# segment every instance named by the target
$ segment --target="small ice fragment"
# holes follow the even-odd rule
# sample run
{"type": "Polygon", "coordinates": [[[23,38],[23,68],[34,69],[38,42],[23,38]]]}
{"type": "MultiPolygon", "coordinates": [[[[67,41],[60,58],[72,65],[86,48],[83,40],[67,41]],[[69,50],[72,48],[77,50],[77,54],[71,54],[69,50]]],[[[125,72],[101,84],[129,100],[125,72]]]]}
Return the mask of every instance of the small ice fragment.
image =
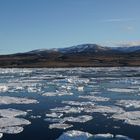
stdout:
{"type": "Polygon", "coordinates": [[[133,139],[132,139],[126,136],[120,135],[116,135],[116,137],[114,138],[125,140],[135,140],[133,139]]]}
{"type": "Polygon", "coordinates": [[[62,113],[79,113],[85,109],[81,107],[76,107],[66,106],[64,107],[57,107],[53,109],[51,109],[49,110],[57,112],[62,113]]]}
{"type": "Polygon", "coordinates": [[[36,116],[32,115],[29,117],[32,119],[38,119],[42,117],[39,115],[36,116]]]}
{"type": "Polygon", "coordinates": [[[64,130],[69,128],[72,127],[73,127],[73,125],[61,123],[53,123],[55,124],[50,124],[49,127],[51,129],[55,129],[53,128],[58,129],[64,129],[64,130]]]}
{"type": "Polygon", "coordinates": [[[84,116],[72,117],[68,117],[62,118],[65,120],[63,121],[74,122],[84,123],[93,119],[93,117],[88,115],[82,115],[84,116]]]}
{"type": "Polygon", "coordinates": [[[7,92],[8,91],[8,87],[4,85],[0,85],[0,92],[7,92]]]}
{"type": "Polygon", "coordinates": [[[54,113],[46,114],[46,117],[59,118],[61,118],[63,115],[63,113],[58,113],[52,112],[54,113]]]}
{"type": "Polygon", "coordinates": [[[124,88],[110,88],[106,90],[108,90],[108,91],[122,93],[123,92],[124,93],[128,93],[135,92],[135,90],[134,89],[124,88]]]}
{"type": "Polygon", "coordinates": [[[79,98],[87,99],[91,101],[96,101],[94,102],[99,101],[100,102],[109,101],[109,98],[105,97],[96,96],[92,95],[89,95],[85,96],[79,96],[79,98]]]}
{"type": "Polygon", "coordinates": [[[88,112],[87,113],[92,112],[95,113],[93,112],[102,113],[114,113],[112,114],[118,113],[122,113],[125,111],[121,108],[116,106],[95,106],[94,108],[92,107],[88,107],[84,109],[84,112],[88,112]]]}
{"type": "Polygon", "coordinates": [[[4,137],[3,136],[3,133],[0,133],[0,138],[4,137]]]}
{"type": "Polygon", "coordinates": [[[106,134],[97,134],[92,137],[94,138],[113,138],[114,136],[112,134],[108,133],[106,134]]]}
{"type": "Polygon", "coordinates": [[[84,87],[83,86],[80,86],[77,88],[79,92],[80,90],[81,92],[84,91],[84,87]]]}
{"type": "Polygon", "coordinates": [[[86,102],[72,101],[62,101],[62,103],[70,105],[79,106],[93,106],[96,105],[92,102],[86,102]]]}

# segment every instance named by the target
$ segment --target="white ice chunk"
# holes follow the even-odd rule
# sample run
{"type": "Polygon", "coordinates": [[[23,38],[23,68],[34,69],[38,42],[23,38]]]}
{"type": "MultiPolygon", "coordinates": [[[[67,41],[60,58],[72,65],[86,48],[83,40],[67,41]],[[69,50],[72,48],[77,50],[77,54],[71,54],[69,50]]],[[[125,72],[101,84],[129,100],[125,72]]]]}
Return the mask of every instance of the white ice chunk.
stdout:
{"type": "Polygon", "coordinates": [[[116,135],[115,139],[116,138],[126,140],[135,140],[133,139],[132,139],[126,136],[120,135],[116,135]]]}
{"type": "Polygon", "coordinates": [[[89,108],[91,107],[85,108],[85,110],[84,111],[88,113],[92,112],[103,113],[114,113],[112,114],[117,113],[122,113],[125,111],[121,108],[116,106],[96,106],[93,108],[89,108]]]}
{"type": "Polygon", "coordinates": [[[0,92],[7,92],[8,91],[8,87],[5,85],[0,85],[0,92]]]}
{"type": "Polygon", "coordinates": [[[77,86],[78,91],[82,91],[80,92],[84,91],[84,87],[83,86],[79,86],[78,88],[77,86]]]}
{"type": "Polygon", "coordinates": [[[64,113],[79,113],[85,109],[81,107],[76,107],[67,106],[63,107],[57,107],[53,109],[49,109],[54,112],[55,110],[55,112],[64,113]]]}
{"type": "Polygon", "coordinates": [[[132,107],[136,108],[140,108],[140,101],[136,100],[119,100],[118,102],[117,100],[117,105],[119,105],[127,108],[132,107]]]}
{"type": "Polygon", "coordinates": [[[0,128],[7,127],[17,126],[24,125],[28,125],[31,123],[27,120],[22,118],[18,118],[12,117],[10,118],[0,118],[0,128]]]}
{"type": "Polygon", "coordinates": [[[38,103],[38,101],[34,99],[21,98],[17,97],[1,96],[0,97],[0,104],[27,104],[38,103]]]}
{"type": "Polygon", "coordinates": [[[3,136],[3,133],[0,133],[0,138],[4,137],[3,136]]]}
{"type": "Polygon", "coordinates": [[[58,129],[64,129],[64,130],[69,128],[72,127],[73,127],[73,125],[62,123],[53,123],[55,124],[50,124],[49,127],[51,129],[55,129],[53,128],[58,129]]]}
{"type": "Polygon", "coordinates": [[[19,116],[23,116],[27,115],[27,112],[19,110],[13,109],[0,109],[0,115],[1,117],[5,117],[9,118],[19,116]]]}
{"type": "Polygon", "coordinates": [[[131,125],[135,125],[140,126],[140,111],[128,111],[130,112],[125,112],[120,114],[116,114],[112,115],[112,118],[115,119],[120,120],[124,120],[124,122],[131,125]]]}
{"type": "Polygon", "coordinates": [[[84,116],[72,117],[68,117],[62,118],[65,120],[63,121],[74,122],[84,123],[93,119],[93,117],[88,115],[82,115],[84,116]]]}
{"type": "Polygon", "coordinates": [[[30,123],[31,122],[27,120],[22,118],[16,118],[19,116],[24,116],[28,113],[20,110],[12,109],[0,109],[0,132],[5,133],[14,134],[19,133],[23,131],[23,128],[21,126],[25,125],[29,125],[30,123]]]}
{"type": "Polygon", "coordinates": [[[87,139],[93,135],[87,132],[84,132],[76,130],[71,130],[73,131],[68,131],[63,133],[57,140],[89,140],[87,139]]]}
{"type": "Polygon", "coordinates": [[[42,117],[39,115],[33,116],[35,115],[31,115],[30,118],[33,119],[37,119],[42,117]]]}
{"type": "Polygon", "coordinates": [[[124,88],[110,88],[106,90],[108,90],[108,91],[122,93],[131,93],[132,91],[132,93],[136,91],[134,89],[124,88]]]}
{"type": "Polygon", "coordinates": [[[93,106],[96,105],[92,102],[86,102],[72,101],[62,101],[62,103],[70,105],[79,106],[93,106]]]}
{"type": "Polygon", "coordinates": [[[106,134],[97,134],[92,137],[94,138],[113,138],[114,136],[112,134],[108,133],[106,134]]]}
{"type": "Polygon", "coordinates": [[[63,113],[58,113],[52,112],[54,113],[46,114],[46,117],[57,118],[61,118],[63,115],[63,113]]]}
{"type": "Polygon", "coordinates": [[[73,93],[67,92],[48,92],[41,95],[45,96],[49,96],[47,97],[56,96],[64,96],[69,95],[67,96],[71,95],[69,96],[73,95],[73,93]]]}
{"type": "Polygon", "coordinates": [[[109,101],[109,98],[105,97],[96,96],[92,95],[94,96],[90,95],[86,95],[88,96],[79,96],[79,98],[87,99],[91,101],[95,101],[96,103],[96,101],[103,102],[101,101],[105,102],[103,101],[109,101]]]}
{"type": "Polygon", "coordinates": [[[0,128],[0,132],[2,133],[11,134],[17,134],[22,132],[23,131],[23,127],[15,126],[13,127],[4,127],[0,128]]]}

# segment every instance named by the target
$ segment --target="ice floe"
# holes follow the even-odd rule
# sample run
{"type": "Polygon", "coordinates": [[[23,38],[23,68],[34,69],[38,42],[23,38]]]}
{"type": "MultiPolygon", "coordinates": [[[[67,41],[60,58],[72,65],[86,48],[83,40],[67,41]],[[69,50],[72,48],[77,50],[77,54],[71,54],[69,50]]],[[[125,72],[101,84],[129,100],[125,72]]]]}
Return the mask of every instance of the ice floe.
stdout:
{"type": "Polygon", "coordinates": [[[54,113],[46,114],[46,117],[57,118],[61,118],[63,115],[63,113],[58,113],[52,112],[54,113]]]}
{"type": "Polygon", "coordinates": [[[109,98],[105,97],[96,96],[92,95],[94,96],[90,95],[85,95],[87,96],[79,96],[79,98],[87,99],[91,101],[96,101],[94,102],[99,101],[100,102],[109,101],[109,98]]]}
{"type": "Polygon", "coordinates": [[[9,118],[19,116],[23,116],[27,115],[27,112],[19,110],[8,108],[10,109],[0,109],[0,116],[3,117],[9,118]]]}
{"type": "Polygon", "coordinates": [[[0,97],[0,104],[29,104],[38,103],[38,101],[34,99],[21,98],[17,97],[1,96],[0,97]]]}
{"type": "Polygon", "coordinates": [[[96,103],[90,102],[86,102],[72,101],[62,101],[63,104],[65,104],[77,106],[94,106],[95,104],[96,103]]]}
{"type": "Polygon", "coordinates": [[[73,95],[73,93],[67,92],[46,92],[48,93],[44,93],[41,95],[50,97],[53,96],[62,96],[71,95],[69,96],[73,95]]]}
{"type": "Polygon", "coordinates": [[[35,115],[31,115],[30,118],[33,119],[38,119],[42,117],[40,115],[36,115],[35,117],[35,115]]]}
{"type": "Polygon", "coordinates": [[[83,116],[73,117],[67,117],[63,118],[64,121],[73,122],[75,122],[84,123],[93,119],[93,117],[88,115],[81,115],[83,116]]]}
{"type": "Polygon", "coordinates": [[[132,91],[132,93],[136,91],[134,89],[124,88],[110,88],[106,90],[108,90],[108,91],[122,93],[131,93],[132,91]]]}
{"type": "Polygon", "coordinates": [[[74,126],[70,124],[60,123],[53,123],[55,124],[50,124],[49,127],[51,129],[65,129],[63,130],[70,128],[74,126]]]}
{"type": "Polygon", "coordinates": [[[112,114],[117,113],[121,113],[125,112],[122,108],[115,106],[103,106],[99,105],[91,108],[89,107],[84,109],[84,112],[92,113],[90,112],[95,113],[93,112],[102,113],[111,113],[112,114]]]}
{"type": "Polygon", "coordinates": [[[76,130],[72,130],[65,132],[56,140],[134,140],[126,136],[120,135],[116,135],[116,136],[112,134],[109,133],[105,134],[96,134],[94,135],[87,132],[80,131],[76,130]]]}
{"type": "Polygon", "coordinates": [[[78,91],[84,91],[84,87],[83,86],[79,86],[78,88],[77,86],[78,91]]]}
{"type": "Polygon", "coordinates": [[[13,127],[3,127],[1,128],[0,126],[0,131],[1,133],[12,134],[16,134],[20,133],[24,130],[23,127],[15,126],[13,127]]]}
{"type": "Polygon", "coordinates": [[[28,125],[32,123],[31,122],[23,118],[19,118],[19,117],[27,115],[27,112],[19,110],[13,109],[0,109],[0,133],[12,134],[16,134],[21,132],[23,131],[23,127],[24,125],[28,125]]]}
{"type": "Polygon", "coordinates": [[[17,126],[24,125],[28,125],[31,123],[27,120],[22,118],[11,117],[5,118],[7,117],[3,118],[5,117],[1,118],[0,119],[0,128],[7,127],[17,126]]]}
{"type": "Polygon", "coordinates": [[[65,132],[56,140],[89,140],[87,139],[93,135],[87,132],[84,132],[76,130],[72,130],[70,131],[65,132]]]}
{"type": "Polygon", "coordinates": [[[118,100],[116,104],[127,108],[132,107],[136,108],[140,108],[140,101],[138,100],[119,100],[119,102],[118,100]]]}
{"type": "Polygon", "coordinates": [[[3,133],[0,133],[0,138],[4,137],[3,136],[3,133]]]}
{"type": "Polygon", "coordinates": [[[50,110],[54,112],[65,113],[79,113],[85,109],[82,107],[73,107],[69,106],[65,106],[63,107],[58,107],[51,109],[50,110]]]}
{"type": "Polygon", "coordinates": [[[8,91],[8,87],[4,85],[0,85],[0,93],[3,92],[7,92],[8,91]]]}
{"type": "Polygon", "coordinates": [[[125,112],[120,114],[116,114],[112,115],[112,117],[111,118],[119,120],[122,120],[126,123],[131,125],[135,125],[140,126],[140,111],[128,111],[130,112],[125,112]]]}
{"type": "Polygon", "coordinates": [[[97,134],[92,137],[94,138],[113,138],[114,136],[112,134],[108,133],[106,134],[97,134]]]}

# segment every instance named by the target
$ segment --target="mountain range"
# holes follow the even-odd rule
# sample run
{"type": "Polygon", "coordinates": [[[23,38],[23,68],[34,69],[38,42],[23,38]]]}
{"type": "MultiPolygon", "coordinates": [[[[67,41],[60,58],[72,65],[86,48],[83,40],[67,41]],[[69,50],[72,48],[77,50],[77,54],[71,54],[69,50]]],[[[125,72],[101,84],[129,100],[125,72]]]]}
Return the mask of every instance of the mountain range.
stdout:
{"type": "Polygon", "coordinates": [[[81,44],[83,45],[79,45],[65,48],[46,49],[42,49],[34,50],[29,52],[12,54],[8,55],[0,55],[0,67],[5,68],[11,67],[13,68],[18,67],[16,68],[30,67],[28,68],[41,67],[99,67],[120,66],[140,66],[140,46],[122,47],[110,47],[102,46],[95,44],[81,44]]]}

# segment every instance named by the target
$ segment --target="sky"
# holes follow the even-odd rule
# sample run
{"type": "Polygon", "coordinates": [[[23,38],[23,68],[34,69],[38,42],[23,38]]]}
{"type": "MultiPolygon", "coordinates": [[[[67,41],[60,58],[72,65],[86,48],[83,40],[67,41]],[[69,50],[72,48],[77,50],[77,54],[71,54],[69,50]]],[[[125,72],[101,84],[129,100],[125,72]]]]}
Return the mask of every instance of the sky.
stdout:
{"type": "Polygon", "coordinates": [[[36,49],[47,48],[45,49],[53,48],[57,48],[68,47],[81,44],[88,43],[94,43],[99,44],[105,46],[115,46],[136,45],[140,44],[140,5],[140,0],[0,0],[0,54],[7,54],[19,52],[24,52],[36,49]]]}

